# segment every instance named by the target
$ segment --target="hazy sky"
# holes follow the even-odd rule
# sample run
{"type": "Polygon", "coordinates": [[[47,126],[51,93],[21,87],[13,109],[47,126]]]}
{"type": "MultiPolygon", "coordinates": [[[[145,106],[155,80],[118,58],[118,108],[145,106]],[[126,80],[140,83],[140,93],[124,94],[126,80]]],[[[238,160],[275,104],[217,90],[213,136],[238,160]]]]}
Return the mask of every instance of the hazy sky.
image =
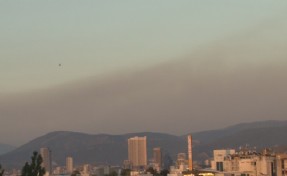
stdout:
{"type": "Polygon", "coordinates": [[[141,1],[127,0],[123,1],[65,0],[34,1],[6,0],[0,0],[0,37],[1,41],[0,46],[0,77],[1,83],[0,92],[6,92],[28,90],[32,88],[40,88],[96,75],[100,75],[121,69],[130,69],[147,66],[173,59],[177,59],[211,42],[223,39],[260,25],[276,20],[284,20],[286,16],[287,1],[251,1],[216,1],[212,0],[202,1],[192,1],[188,0],[176,1],[172,0],[156,1],[141,1]],[[63,65],[62,69],[57,68],[59,63],[63,65]]]}
{"type": "Polygon", "coordinates": [[[252,1],[209,0],[203,1],[182,0],[178,1],[161,0],[155,1],[150,0],[140,1],[131,0],[119,1],[70,0],[28,1],[0,0],[0,142],[18,145],[38,136],[54,130],[69,130],[93,133],[120,133],[142,131],[156,131],[180,134],[208,129],[220,128],[231,124],[249,121],[274,119],[281,120],[287,119],[287,84],[287,50],[287,1],[256,0],[252,1]]]}

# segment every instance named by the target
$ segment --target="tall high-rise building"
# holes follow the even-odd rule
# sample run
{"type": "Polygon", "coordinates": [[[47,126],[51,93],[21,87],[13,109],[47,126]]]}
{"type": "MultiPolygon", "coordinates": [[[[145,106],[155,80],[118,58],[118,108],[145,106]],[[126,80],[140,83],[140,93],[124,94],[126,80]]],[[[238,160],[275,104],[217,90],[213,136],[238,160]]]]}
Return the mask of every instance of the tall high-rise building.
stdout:
{"type": "Polygon", "coordinates": [[[153,148],[153,158],[155,167],[157,171],[160,171],[161,170],[162,160],[162,152],[160,147],[156,147],[158,148],[153,148]]]}
{"type": "Polygon", "coordinates": [[[145,168],[147,165],[147,149],[146,136],[142,137],[135,136],[137,137],[129,138],[128,141],[128,158],[131,162],[132,166],[135,168],[145,168]]]}
{"type": "Polygon", "coordinates": [[[66,169],[68,174],[71,174],[73,171],[73,158],[71,157],[66,157],[66,169]]]}
{"type": "Polygon", "coordinates": [[[52,163],[51,152],[49,148],[40,148],[40,155],[42,156],[43,160],[42,167],[44,167],[46,171],[47,174],[52,174],[52,163]]]}
{"type": "Polygon", "coordinates": [[[193,165],[192,152],[192,135],[188,135],[188,169],[191,170],[193,169],[193,165]]]}

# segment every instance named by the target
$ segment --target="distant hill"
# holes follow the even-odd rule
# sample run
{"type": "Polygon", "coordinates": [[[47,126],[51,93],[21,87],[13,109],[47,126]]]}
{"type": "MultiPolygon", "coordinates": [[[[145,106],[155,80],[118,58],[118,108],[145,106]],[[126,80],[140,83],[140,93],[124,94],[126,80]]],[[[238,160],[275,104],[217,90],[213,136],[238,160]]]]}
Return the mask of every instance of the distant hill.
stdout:
{"type": "MultiPolygon", "coordinates": [[[[247,123],[242,123],[231,126],[230,126],[226,128],[215,130],[205,131],[201,132],[193,133],[193,138],[198,140],[203,143],[211,143],[211,142],[219,140],[221,138],[233,135],[242,131],[244,131],[250,129],[268,128],[281,127],[287,127],[287,121],[278,121],[270,120],[268,121],[262,121],[247,123]]],[[[185,137],[187,135],[185,135],[181,137],[185,137]]]]}
{"type": "Polygon", "coordinates": [[[7,153],[15,149],[15,147],[11,146],[12,145],[4,144],[0,143],[0,155],[7,153]]]}
{"type": "MultiPolygon", "coordinates": [[[[127,159],[127,139],[134,136],[147,136],[148,153],[148,157],[152,158],[152,147],[162,147],[165,153],[168,153],[174,160],[178,152],[187,152],[187,147],[186,136],[176,136],[168,134],[147,132],[119,135],[97,134],[97,135],[78,133],[79,132],[56,131],[58,132],[52,132],[35,139],[20,147],[10,152],[0,156],[0,163],[7,167],[21,167],[25,161],[29,160],[33,150],[37,150],[42,147],[48,147],[52,150],[53,162],[58,165],[64,165],[66,155],[74,158],[76,164],[91,163],[98,163],[121,164],[123,160],[127,159]]],[[[282,152],[286,151],[287,141],[287,121],[265,121],[263,122],[257,122],[240,124],[228,127],[223,129],[193,133],[194,145],[194,159],[200,161],[207,159],[212,157],[212,150],[222,148],[236,148],[248,144],[251,146],[255,146],[259,149],[266,147],[273,147],[278,149],[282,152]]]]}
{"type": "Polygon", "coordinates": [[[147,142],[149,154],[151,158],[153,147],[162,147],[172,155],[175,155],[179,152],[185,152],[186,141],[179,137],[167,134],[146,132],[121,135],[113,135],[103,134],[93,135],[74,132],[59,131],[57,132],[53,132],[35,139],[28,143],[7,154],[0,156],[0,163],[2,163],[8,167],[21,167],[25,161],[29,160],[31,155],[34,150],[37,150],[42,147],[49,147],[53,154],[53,161],[59,165],[64,165],[66,156],[72,156],[74,159],[76,164],[89,163],[98,163],[121,164],[123,160],[127,159],[127,139],[134,136],[147,136],[148,142],[147,142]]]}

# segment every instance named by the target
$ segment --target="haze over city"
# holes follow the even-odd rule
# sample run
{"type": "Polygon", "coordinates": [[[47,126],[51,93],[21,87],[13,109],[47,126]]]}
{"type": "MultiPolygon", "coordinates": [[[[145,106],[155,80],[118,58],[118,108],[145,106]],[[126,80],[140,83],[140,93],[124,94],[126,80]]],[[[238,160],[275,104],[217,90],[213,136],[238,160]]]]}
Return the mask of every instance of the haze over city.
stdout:
{"type": "Polygon", "coordinates": [[[191,1],[80,1],[67,0],[51,1],[0,1],[0,115],[1,119],[0,142],[18,146],[48,132],[68,130],[95,134],[100,133],[119,134],[144,131],[163,132],[179,135],[197,131],[221,128],[238,123],[267,120],[286,120],[287,86],[287,26],[286,15],[287,1],[274,2],[265,0],[249,1],[191,1]]]}

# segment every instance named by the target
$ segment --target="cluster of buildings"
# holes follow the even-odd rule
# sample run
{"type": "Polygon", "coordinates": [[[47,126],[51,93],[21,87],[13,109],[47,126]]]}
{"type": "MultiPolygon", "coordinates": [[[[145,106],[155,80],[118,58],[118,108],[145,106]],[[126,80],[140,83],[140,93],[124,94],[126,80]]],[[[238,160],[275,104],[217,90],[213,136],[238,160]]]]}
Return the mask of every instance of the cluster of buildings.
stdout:
{"type": "MultiPolygon", "coordinates": [[[[74,163],[73,158],[70,156],[66,157],[66,164],[67,165],[63,166],[52,167],[52,154],[50,149],[45,147],[46,148],[40,148],[40,156],[41,154],[43,160],[42,165],[42,167],[44,167],[46,171],[45,176],[51,176],[49,175],[58,176],[69,176],[73,174],[80,176],[106,176],[112,174],[110,173],[115,173],[115,175],[114,176],[120,175],[119,174],[122,168],[118,166],[101,165],[95,166],[88,164],[84,164],[79,166],[75,166],[74,163]]],[[[15,170],[9,175],[14,176],[18,176],[22,173],[19,169],[18,171],[15,170]]]]}
{"type": "MultiPolygon", "coordinates": [[[[162,148],[158,147],[153,148],[153,158],[148,164],[147,161],[147,143],[146,145],[147,138],[145,137],[136,137],[138,136],[131,138],[128,139],[128,160],[124,160],[124,168],[127,169],[131,169],[131,176],[134,176],[139,175],[144,176],[149,173],[144,172],[146,171],[144,170],[151,167],[152,168],[159,173],[162,169],[163,163],[162,148]]],[[[171,167],[171,172],[168,176],[177,176],[177,174],[187,170],[192,170],[193,168],[192,151],[192,136],[188,134],[188,160],[185,153],[179,153],[177,159],[176,166],[171,167]]]]}
{"type": "Polygon", "coordinates": [[[237,153],[234,149],[222,150],[213,150],[214,156],[211,162],[211,169],[217,172],[217,175],[238,176],[287,176],[287,154],[276,154],[269,149],[265,149],[260,153],[253,149],[253,150],[247,147],[242,147],[237,153]]]}
{"type": "MultiPolygon", "coordinates": [[[[242,147],[237,151],[234,149],[228,149],[214,150],[212,159],[208,161],[210,167],[204,168],[195,168],[193,163],[192,140],[192,136],[188,134],[187,141],[187,153],[178,153],[176,161],[169,168],[168,176],[287,176],[287,154],[276,154],[269,149],[265,149],[260,153],[255,150],[248,147],[242,147]]],[[[73,158],[70,156],[66,157],[66,165],[63,167],[56,167],[52,170],[52,160],[50,148],[41,148],[40,153],[43,159],[42,165],[46,171],[46,176],[52,175],[57,176],[71,175],[72,174],[83,176],[120,176],[123,170],[128,170],[130,176],[152,176],[152,173],[146,171],[151,168],[158,173],[163,170],[163,158],[162,149],[158,147],[153,148],[153,155],[152,159],[148,161],[147,154],[147,137],[140,137],[136,136],[128,139],[128,159],[124,161],[122,167],[105,165],[100,166],[86,164],[75,167],[73,163],[73,158]]],[[[9,174],[15,176],[19,175],[19,171],[18,173],[9,174]]]]}
{"type": "Polygon", "coordinates": [[[145,137],[140,137],[136,136],[128,139],[128,160],[124,160],[124,169],[130,169],[136,171],[140,171],[144,170],[148,167],[153,167],[156,171],[160,172],[162,168],[162,148],[158,147],[153,148],[153,156],[152,160],[148,163],[147,156],[147,138],[145,137]]]}
{"type": "MultiPolygon", "coordinates": [[[[206,168],[194,168],[192,153],[192,136],[188,134],[187,141],[188,144],[187,149],[187,153],[180,153],[177,155],[177,159],[173,166],[170,167],[168,176],[198,176],[196,175],[205,176],[287,176],[287,154],[276,154],[269,149],[265,149],[261,152],[257,152],[256,149],[251,149],[248,147],[242,147],[237,151],[234,149],[213,150],[213,158],[207,162],[211,166],[206,168]]],[[[158,147],[153,149],[153,161],[147,166],[147,158],[146,137],[135,137],[128,140],[128,148],[129,160],[125,161],[127,167],[133,170],[131,176],[135,176],[137,175],[144,176],[147,174],[139,172],[148,167],[152,167],[159,172],[162,168],[162,157],[161,148],[158,147]]]]}
{"type": "MultiPolygon", "coordinates": [[[[146,169],[151,167],[159,173],[162,169],[163,164],[162,157],[163,159],[162,152],[162,148],[158,147],[153,148],[153,157],[152,159],[148,164],[147,159],[147,146],[146,141],[147,141],[146,137],[141,137],[135,136],[137,137],[129,138],[128,141],[128,160],[124,160],[124,168],[126,169],[130,169],[134,171],[142,171],[146,169]]],[[[187,169],[191,169],[192,167],[192,137],[190,134],[188,137],[188,160],[186,163],[186,157],[185,153],[180,153],[178,156],[178,160],[177,165],[178,165],[183,168],[187,169]]]]}

